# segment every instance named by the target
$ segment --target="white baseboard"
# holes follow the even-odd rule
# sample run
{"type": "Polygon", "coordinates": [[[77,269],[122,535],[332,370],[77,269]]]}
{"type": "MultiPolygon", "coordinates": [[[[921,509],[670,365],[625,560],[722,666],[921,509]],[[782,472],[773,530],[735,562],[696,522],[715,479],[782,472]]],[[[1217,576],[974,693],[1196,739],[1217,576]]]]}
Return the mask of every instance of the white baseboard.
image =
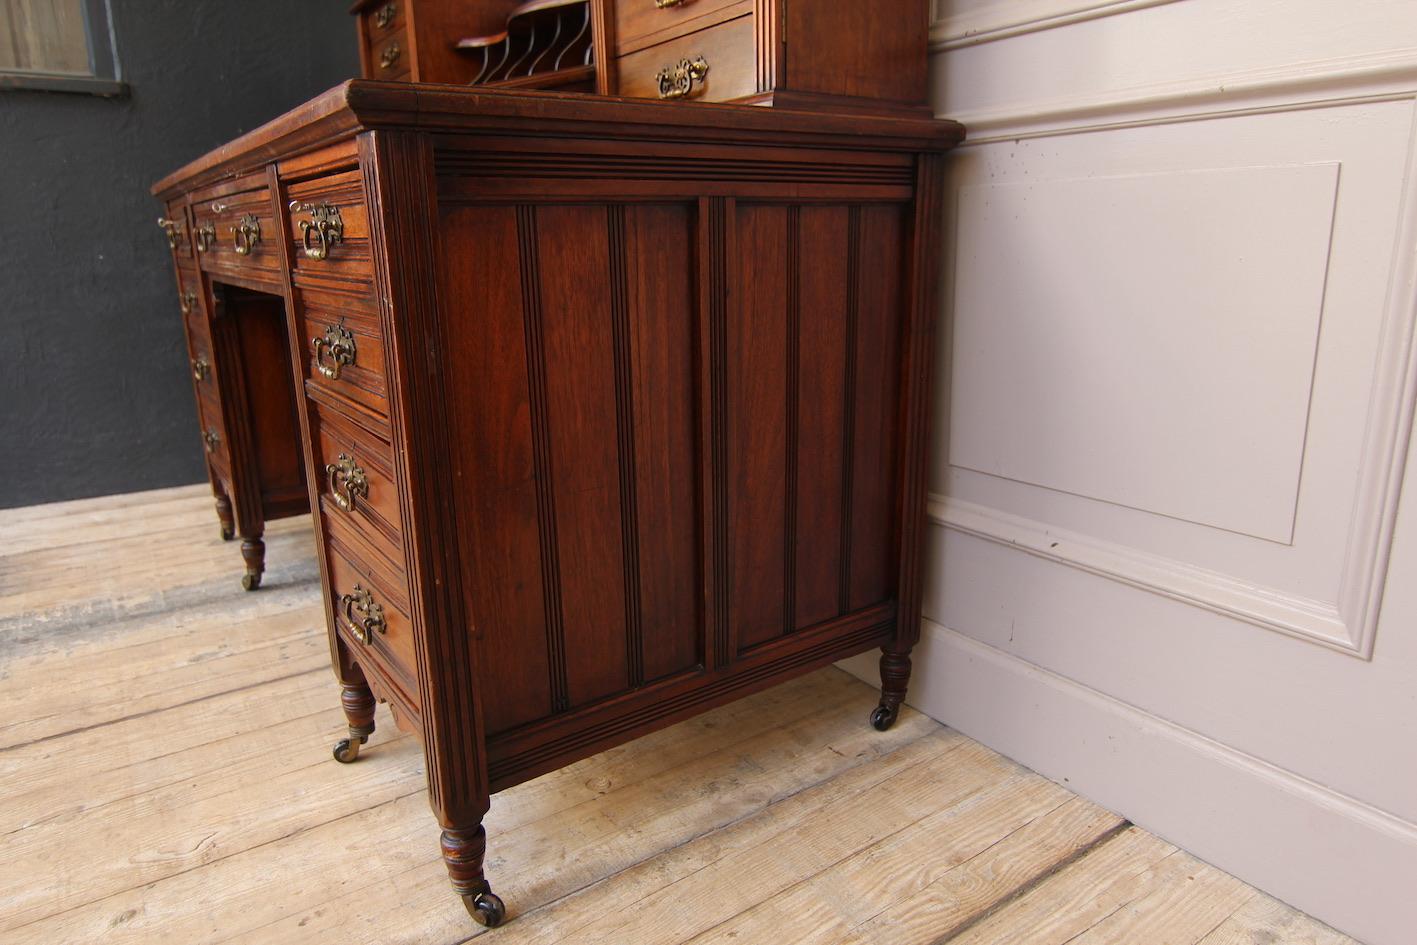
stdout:
{"type": "MultiPolygon", "coordinates": [[[[915,654],[909,704],[1278,898],[1371,945],[1412,945],[1417,927],[1417,826],[1188,730],[927,620],[915,654]]],[[[874,654],[842,662],[841,667],[876,686],[880,683],[874,654]]]]}

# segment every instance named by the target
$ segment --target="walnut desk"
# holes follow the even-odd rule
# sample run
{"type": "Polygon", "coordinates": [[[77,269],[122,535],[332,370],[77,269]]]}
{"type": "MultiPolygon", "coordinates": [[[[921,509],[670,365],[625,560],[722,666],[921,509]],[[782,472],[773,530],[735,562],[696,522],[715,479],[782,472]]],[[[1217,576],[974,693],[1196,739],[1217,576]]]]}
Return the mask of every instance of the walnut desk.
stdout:
{"type": "Polygon", "coordinates": [[[881,647],[882,698],[871,722],[889,727],[904,696],[918,621],[942,154],[963,136],[954,122],[391,83],[354,80],[204,157],[155,185],[158,198],[195,207],[198,227],[214,202],[258,221],[270,255],[233,254],[224,281],[284,307],[297,416],[319,546],[331,651],[350,731],[334,755],[354,762],[382,699],[425,748],[429,793],[453,885],[477,920],[495,925],[505,914],[482,869],[490,794],[831,661],[881,647]],[[259,257],[272,279],[241,276],[259,257]]]}

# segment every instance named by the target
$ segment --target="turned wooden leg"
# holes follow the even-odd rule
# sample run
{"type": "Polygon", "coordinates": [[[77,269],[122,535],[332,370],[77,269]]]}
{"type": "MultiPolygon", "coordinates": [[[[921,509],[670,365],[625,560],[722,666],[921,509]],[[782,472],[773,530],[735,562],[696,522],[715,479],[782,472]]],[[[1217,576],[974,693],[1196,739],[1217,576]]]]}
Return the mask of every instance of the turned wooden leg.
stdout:
{"type": "Polygon", "coordinates": [[[376,729],[374,721],[376,701],[368,685],[361,683],[344,683],[341,694],[341,704],[347,719],[349,737],[336,743],[333,750],[334,759],[342,763],[352,763],[358,758],[360,747],[376,729]]]}
{"type": "Polygon", "coordinates": [[[250,591],[259,588],[264,568],[265,545],[259,532],[252,536],[243,535],[240,549],[246,569],[242,579],[242,585],[245,590],[250,591]]]}
{"type": "Polygon", "coordinates": [[[871,723],[878,731],[884,731],[890,728],[897,718],[900,706],[905,698],[912,668],[908,649],[902,652],[896,652],[883,647],[880,662],[881,690],[881,701],[871,716],[871,723]]]}
{"type": "Polygon", "coordinates": [[[233,539],[235,534],[235,527],[232,504],[228,496],[223,492],[216,492],[215,497],[216,510],[220,523],[220,533],[222,541],[229,541],[233,539]]]}
{"type": "Polygon", "coordinates": [[[492,892],[483,872],[483,864],[486,846],[485,829],[479,824],[471,829],[444,829],[441,836],[442,855],[454,889],[462,899],[465,907],[474,920],[487,927],[497,927],[505,917],[505,907],[501,899],[492,892]]]}

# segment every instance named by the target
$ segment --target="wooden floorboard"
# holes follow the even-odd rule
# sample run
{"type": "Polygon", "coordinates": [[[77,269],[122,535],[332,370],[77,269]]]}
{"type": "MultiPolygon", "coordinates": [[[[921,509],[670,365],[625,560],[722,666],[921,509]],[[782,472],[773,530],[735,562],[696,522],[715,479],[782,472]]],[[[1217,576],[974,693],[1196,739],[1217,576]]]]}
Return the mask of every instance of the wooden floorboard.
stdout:
{"type": "Polygon", "coordinates": [[[504,945],[759,945],[942,945],[946,943],[1245,945],[1262,942],[1349,945],[1348,939],[936,722],[909,710],[887,734],[865,724],[876,693],[838,670],[822,670],[498,794],[487,819],[490,878],[509,906],[510,922],[491,934],[475,927],[449,889],[424,791],[421,749],[380,710],[378,730],[356,766],[336,765],[328,753],[344,726],[328,658],[309,522],[300,518],[271,525],[265,587],[243,593],[238,549],[219,539],[209,490],[203,485],[0,511],[0,940],[9,943],[353,943],[453,945],[487,933],[504,945]]]}

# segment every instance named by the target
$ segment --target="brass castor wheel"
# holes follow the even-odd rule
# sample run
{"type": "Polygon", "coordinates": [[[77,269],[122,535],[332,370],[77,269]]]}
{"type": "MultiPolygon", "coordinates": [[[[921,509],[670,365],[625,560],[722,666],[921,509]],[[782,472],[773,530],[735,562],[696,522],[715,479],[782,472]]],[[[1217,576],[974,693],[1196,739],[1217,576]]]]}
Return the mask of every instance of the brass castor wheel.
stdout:
{"type": "Polygon", "coordinates": [[[873,712],[870,718],[870,722],[875,729],[883,732],[889,729],[895,722],[898,714],[898,707],[892,707],[882,703],[873,712]]]}
{"type": "Polygon", "coordinates": [[[243,589],[247,591],[252,591],[258,588],[261,583],[262,575],[258,572],[246,572],[243,576],[241,582],[243,589]]]}
{"type": "Polygon", "coordinates": [[[505,906],[501,899],[489,890],[475,895],[462,897],[466,909],[473,919],[485,927],[492,928],[499,926],[505,918],[505,906]]]}
{"type": "Polygon", "coordinates": [[[354,737],[339,740],[335,745],[332,753],[335,760],[343,764],[350,764],[358,759],[360,746],[367,741],[367,737],[354,737]]]}
{"type": "Polygon", "coordinates": [[[221,540],[225,542],[233,540],[234,536],[234,530],[225,526],[220,526],[220,534],[221,540]]]}

